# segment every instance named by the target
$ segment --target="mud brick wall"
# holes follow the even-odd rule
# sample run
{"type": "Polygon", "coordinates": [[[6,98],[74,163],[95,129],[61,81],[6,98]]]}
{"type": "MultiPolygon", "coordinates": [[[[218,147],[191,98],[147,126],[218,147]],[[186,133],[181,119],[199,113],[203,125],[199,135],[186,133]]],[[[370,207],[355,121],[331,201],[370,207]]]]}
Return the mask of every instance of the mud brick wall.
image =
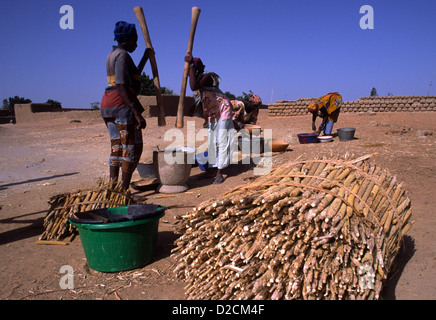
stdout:
{"type": "MultiPolygon", "coordinates": [[[[354,101],[344,101],[340,111],[343,113],[354,113],[367,112],[371,113],[384,112],[407,112],[436,111],[436,96],[392,96],[370,97],[363,97],[354,101]]],[[[290,116],[305,115],[308,113],[307,108],[309,104],[318,98],[302,98],[295,101],[284,101],[282,100],[268,105],[268,114],[272,117],[285,117],[290,116]]]]}
{"type": "Polygon", "coordinates": [[[37,103],[31,103],[27,104],[14,104],[15,119],[17,124],[26,124],[50,120],[55,121],[58,119],[82,120],[93,119],[101,119],[100,110],[84,109],[65,109],[57,107],[53,107],[51,104],[37,103]]]}
{"type": "MultiPolygon", "coordinates": [[[[156,96],[143,96],[138,96],[139,101],[144,108],[145,112],[141,115],[145,118],[157,117],[159,112],[157,104],[156,96]]],[[[163,94],[162,97],[162,102],[164,106],[166,116],[177,116],[177,112],[179,100],[179,95],[171,95],[163,94]]],[[[184,114],[186,115],[194,103],[194,98],[186,95],[184,102],[184,114]]]]}
{"type": "Polygon", "coordinates": [[[14,111],[13,110],[3,109],[1,110],[0,111],[0,124],[10,123],[10,121],[15,119],[14,111]]]}
{"type": "MultiPolygon", "coordinates": [[[[29,123],[58,118],[82,119],[90,116],[90,114],[100,116],[100,110],[82,109],[66,109],[54,107],[50,104],[42,103],[31,103],[27,104],[15,104],[14,109],[16,122],[20,124],[25,123],[29,123]]],[[[142,115],[145,118],[157,117],[158,113],[158,108],[156,100],[156,96],[140,96],[137,97],[145,110],[142,115]]],[[[178,107],[179,97],[178,95],[162,95],[162,98],[166,116],[176,116],[178,107]]],[[[187,114],[194,102],[194,98],[187,96],[184,102],[184,113],[187,114]]],[[[10,118],[6,118],[5,123],[10,121],[10,118]]],[[[4,117],[0,114],[0,120],[4,117]]]]}
{"type": "Polygon", "coordinates": [[[54,107],[50,104],[44,103],[29,103],[27,104],[15,104],[14,109],[16,121],[18,123],[29,123],[46,119],[45,114],[49,112],[58,112],[62,111],[62,108],[54,107]]]}

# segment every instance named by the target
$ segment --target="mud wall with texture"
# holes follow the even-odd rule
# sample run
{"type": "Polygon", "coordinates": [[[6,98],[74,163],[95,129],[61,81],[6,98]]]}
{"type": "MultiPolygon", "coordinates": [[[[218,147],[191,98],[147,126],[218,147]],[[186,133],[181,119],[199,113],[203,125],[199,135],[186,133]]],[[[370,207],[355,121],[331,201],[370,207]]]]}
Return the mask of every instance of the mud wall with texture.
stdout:
{"type": "MultiPolygon", "coordinates": [[[[436,111],[436,96],[431,96],[390,96],[368,97],[363,97],[354,101],[344,101],[340,111],[343,113],[354,113],[367,112],[371,113],[384,112],[407,112],[436,111]]],[[[268,105],[268,114],[272,117],[282,117],[302,115],[306,115],[308,112],[307,108],[309,104],[318,98],[302,98],[295,101],[279,101],[268,105]]]]}

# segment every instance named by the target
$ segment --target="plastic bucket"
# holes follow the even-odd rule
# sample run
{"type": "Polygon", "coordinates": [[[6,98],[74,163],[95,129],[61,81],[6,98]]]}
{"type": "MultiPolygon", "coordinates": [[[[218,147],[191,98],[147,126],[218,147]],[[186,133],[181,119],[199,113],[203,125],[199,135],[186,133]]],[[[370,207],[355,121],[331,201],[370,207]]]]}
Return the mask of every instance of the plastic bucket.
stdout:
{"type": "Polygon", "coordinates": [[[340,128],[338,129],[337,130],[338,136],[340,141],[344,141],[342,142],[353,140],[354,138],[355,133],[356,129],[354,128],[340,128]]]}
{"type": "Polygon", "coordinates": [[[302,144],[314,143],[318,142],[318,137],[317,133],[302,133],[297,135],[299,140],[299,143],[302,144]]]}
{"type": "Polygon", "coordinates": [[[205,152],[197,154],[194,157],[196,160],[200,169],[203,171],[206,171],[208,168],[208,151],[205,151],[205,152]]]}
{"type": "MultiPolygon", "coordinates": [[[[156,208],[155,213],[147,218],[135,220],[129,220],[120,222],[100,223],[81,223],[70,220],[70,223],[77,226],[87,262],[89,267],[95,270],[105,272],[114,272],[128,270],[144,266],[152,260],[154,255],[158,230],[159,219],[164,216],[165,207],[153,205],[156,208]]],[[[127,214],[128,206],[106,209],[113,215],[127,214]]]]}

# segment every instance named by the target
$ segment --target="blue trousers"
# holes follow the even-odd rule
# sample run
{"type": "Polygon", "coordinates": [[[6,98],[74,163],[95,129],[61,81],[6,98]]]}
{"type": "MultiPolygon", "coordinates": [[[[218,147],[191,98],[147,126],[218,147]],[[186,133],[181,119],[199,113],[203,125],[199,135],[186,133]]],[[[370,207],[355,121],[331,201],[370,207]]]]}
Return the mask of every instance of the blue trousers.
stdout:
{"type": "Polygon", "coordinates": [[[328,120],[326,124],[323,127],[321,131],[323,131],[325,135],[331,135],[333,127],[334,122],[332,120],[328,120]]]}

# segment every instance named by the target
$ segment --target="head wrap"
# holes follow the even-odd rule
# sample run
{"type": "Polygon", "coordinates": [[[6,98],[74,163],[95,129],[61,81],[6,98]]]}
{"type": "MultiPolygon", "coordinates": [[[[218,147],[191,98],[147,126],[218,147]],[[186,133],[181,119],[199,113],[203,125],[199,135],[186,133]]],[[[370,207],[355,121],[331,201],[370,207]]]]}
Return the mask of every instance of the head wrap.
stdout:
{"type": "Polygon", "coordinates": [[[255,105],[261,105],[262,103],[262,102],[261,98],[257,95],[256,95],[251,92],[250,91],[250,96],[249,101],[253,103],[255,105]]]}
{"type": "Polygon", "coordinates": [[[137,35],[135,24],[131,24],[124,21],[118,21],[115,25],[114,36],[115,36],[114,40],[117,41],[121,40],[123,38],[129,38],[137,35]]]}
{"type": "Polygon", "coordinates": [[[318,103],[314,102],[313,102],[309,104],[308,109],[309,112],[313,113],[317,111],[319,106],[318,107],[318,103]]]}

